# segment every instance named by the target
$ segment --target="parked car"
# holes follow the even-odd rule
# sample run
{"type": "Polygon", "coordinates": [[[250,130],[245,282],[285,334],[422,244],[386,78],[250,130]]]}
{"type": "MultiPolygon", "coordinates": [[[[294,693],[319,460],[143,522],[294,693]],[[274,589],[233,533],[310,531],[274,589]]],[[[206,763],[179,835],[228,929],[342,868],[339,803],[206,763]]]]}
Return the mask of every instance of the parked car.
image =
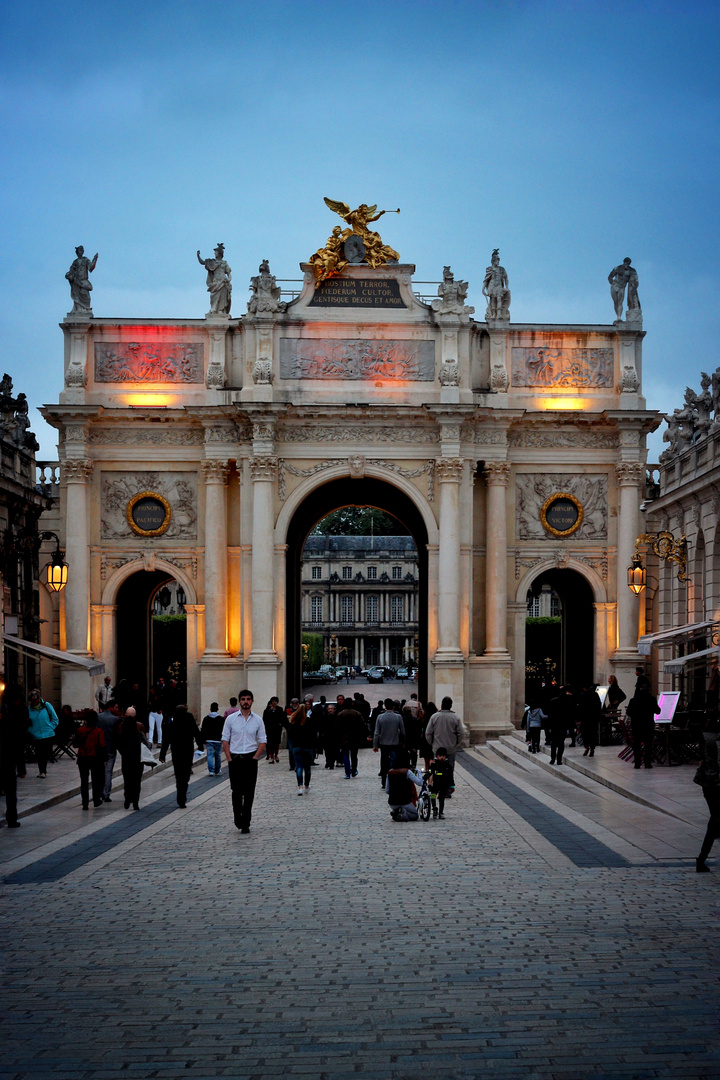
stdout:
{"type": "Polygon", "coordinates": [[[302,676],[302,682],[303,686],[319,684],[324,684],[329,681],[325,672],[317,671],[310,671],[308,672],[304,672],[302,676]]]}
{"type": "Polygon", "coordinates": [[[406,667],[402,667],[397,669],[396,677],[402,681],[406,679],[411,677],[410,671],[406,667]]]}
{"type": "Polygon", "coordinates": [[[369,683],[384,683],[385,669],[382,667],[373,667],[369,669],[368,668],[367,677],[369,683]]]}
{"type": "Polygon", "coordinates": [[[331,665],[322,665],[319,670],[325,677],[327,682],[331,684],[337,682],[338,678],[334,669],[331,665]]]}

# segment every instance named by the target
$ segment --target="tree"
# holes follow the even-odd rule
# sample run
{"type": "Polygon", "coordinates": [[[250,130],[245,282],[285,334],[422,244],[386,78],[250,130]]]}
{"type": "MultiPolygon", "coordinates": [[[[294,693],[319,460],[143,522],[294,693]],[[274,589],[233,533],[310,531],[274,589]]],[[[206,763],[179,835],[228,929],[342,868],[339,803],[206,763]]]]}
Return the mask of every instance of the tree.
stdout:
{"type": "Polygon", "coordinates": [[[333,512],[321,520],[309,535],[374,535],[378,536],[399,535],[409,535],[409,531],[398,519],[375,507],[346,506],[333,512]]]}
{"type": "Polygon", "coordinates": [[[321,634],[311,633],[302,633],[303,670],[317,671],[323,662],[323,639],[321,634]]]}

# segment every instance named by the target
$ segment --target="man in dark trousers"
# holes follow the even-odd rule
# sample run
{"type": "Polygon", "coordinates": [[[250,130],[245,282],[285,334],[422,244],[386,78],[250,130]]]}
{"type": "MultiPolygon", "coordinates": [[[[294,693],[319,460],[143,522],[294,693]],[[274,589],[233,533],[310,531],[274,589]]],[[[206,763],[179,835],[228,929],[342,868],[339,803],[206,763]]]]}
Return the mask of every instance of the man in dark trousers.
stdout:
{"type": "Polygon", "coordinates": [[[577,711],[579,718],[582,737],[585,748],[582,756],[594,756],[598,739],[599,725],[602,709],[600,699],[592,684],[586,683],[583,687],[582,692],[579,697],[577,711]]]}
{"type": "Polygon", "coordinates": [[[258,761],[265,752],[267,737],[262,717],[253,711],[253,694],[245,688],[239,695],[240,709],[226,718],[222,734],[223,752],[228,763],[232,795],[233,812],[235,825],[244,834],[249,834],[258,769],[258,761]]]}
{"type": "Polygon", "coordinates": [[[377,717],[373,739],[373,746],[374,752],[380,751],[381,758],[380,765],[381,785],[384,789],[387,775],[390,769],[394,767],[395,759],[398,751],[405,741],[405,730],[401,715],[394,710],[393,699],[387,698],[384,703],[386,709],[377,717]]]}
{"type": "Polygon", "coordinates": [[[173,770],[175,775],[178,808],[186,808],[187,791],[192,768],[195,742],[201,751],[204,747],[204,741],[193,714],[188,711],[185,705],[180,705],[174,709],[172,717],[166,720],[163,725],[163,738],[159,760],[161,764],[165,762],[168,746],[172,751],[173,770]]]}
{"type": "Polygon", "coordinates": [[[570,725],[575,723],[576,709],[576,704],[573,697],[571,687],[560,687],[558,695],[551,700],[548,706],[548,722],[551,744],[551,757],[550,764],[556,764],[561,765],[565,746],[565,736],[570,725]]]}
{"type": "Polygon", "coordinates": [[[652,768],[652,747],[655,727],[653,718],[661,711],[656,698],[650,691],[649,684],[646,679],[647,687],[643,683],[628,704],[627,712],[631,720],[631,732],[633,744],[634,764],[634,769],[640,769],[644,751],[644,761],[646,769],[652,768]]]}

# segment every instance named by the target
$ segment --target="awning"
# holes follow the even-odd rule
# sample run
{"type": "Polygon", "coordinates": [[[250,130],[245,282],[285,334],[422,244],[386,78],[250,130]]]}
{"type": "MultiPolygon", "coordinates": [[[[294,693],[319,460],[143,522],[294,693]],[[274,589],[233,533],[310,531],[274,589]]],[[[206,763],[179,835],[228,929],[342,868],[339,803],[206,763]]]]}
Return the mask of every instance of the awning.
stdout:
{"type": "Polygon", "coordinates": [[[105,664],[92,659],[24,640],[5,633],[2,637],[3,644],[19,652],[30,655],[35,654],[53,661],[79,667],[85,669],[89,677],[105,674],[105,664]]]}
{"type": "Polygon", "coordinates": [[[704,621],[673,628],[673,629],[641,636],[638,640],[638,652],[642,655],[650,655],[653,646],[662,646],[675,644],[692,637],[706,632],[718,623],[711,621],[704,621]]]}
{"type": "Polygon", "coordinates": [[[697,661],[705,662],[708,658],[713,657],[720,658],[720,646],[715,646],[709,648],[667,661],[664,665],[664,672],[672,674],[680,674],[687,665],[697,661]]]}

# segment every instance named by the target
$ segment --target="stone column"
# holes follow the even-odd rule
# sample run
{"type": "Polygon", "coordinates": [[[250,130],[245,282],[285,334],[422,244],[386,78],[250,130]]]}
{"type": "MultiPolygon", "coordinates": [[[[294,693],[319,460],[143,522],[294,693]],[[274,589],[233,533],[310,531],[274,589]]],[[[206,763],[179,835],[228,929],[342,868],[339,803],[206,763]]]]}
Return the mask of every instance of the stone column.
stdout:
{"type": "MultiPolygon", "coordinates": [[[[67,460],[62,463],[61,472],[66,488],[65,546],[68,567],[68,583],[63,593],[65,618],[65,647],[68,652],[87,657],[89,652],[90,554],[89,549],[87,483],[93,473],[93,461],[85,458],[67,460]]],[[[62,701],[71,705],[75,709],[93,706],[93,684],[83,669],[67,667],[62,670],[62,701]]]]}
{"type": "Polygon", "coordinates": [[[206,611],[205,630],[206,646],[203,659],[225,658],[228,654],[226,646],[227,590],[227,524],[226,487],[229,469],[226,460],[209,459],[202,462],[205,484],[205,606],[206,611]]]}
{"type": "Polygon", "coordinates": [[[484,469],[487,491],[486,556],[486,645],[485,654],[507,654],[507,544],[506,489],[509,481],[510,467],[508,462],[489,462],[484,469]]]}
{"type": "Polygon", "coordinates": [[[460,563],[459,502],[459,488],[463,472],[463,462],[461,458],[441,458],[436,465],[436,477],[439,483],[439,519],[438,592],[438,642],[436,659],[462,660],[460,647],[460,563]]]}
{"type": "Polygon", "coordinates": [[[88,531],[87,482],[93,473],[93,462],[87,458],[62,462],[62,475],[66,485],[66,522],[65,545],[69,570],[65,597],[67,651],[88,656],[89,582],[89,542],[88,531]]]}
{"type": "Polygon", "coordinates": [[[273,457],[256,457],[250,460],[251,475],[253,486],[252,555],[252,648],[250,660],[275,663],[277,659],[273,644],[273,606],[274,597],[272,543],[274,528],[274,486],[277,469],[277,460],[273,457]]]}
{"type": "Polygon", "coordinates": [[[618,652],[637,656],[638,624],[638,599],[627,586],[627,568],[631,562],[638,533],[638,520],[640,497],[639,487],[644,478],[644,467],[636,462],[622,462],[615,466],[619,487],[617,555],[617,587],[618,621],[617,632],[618,652]]]}

